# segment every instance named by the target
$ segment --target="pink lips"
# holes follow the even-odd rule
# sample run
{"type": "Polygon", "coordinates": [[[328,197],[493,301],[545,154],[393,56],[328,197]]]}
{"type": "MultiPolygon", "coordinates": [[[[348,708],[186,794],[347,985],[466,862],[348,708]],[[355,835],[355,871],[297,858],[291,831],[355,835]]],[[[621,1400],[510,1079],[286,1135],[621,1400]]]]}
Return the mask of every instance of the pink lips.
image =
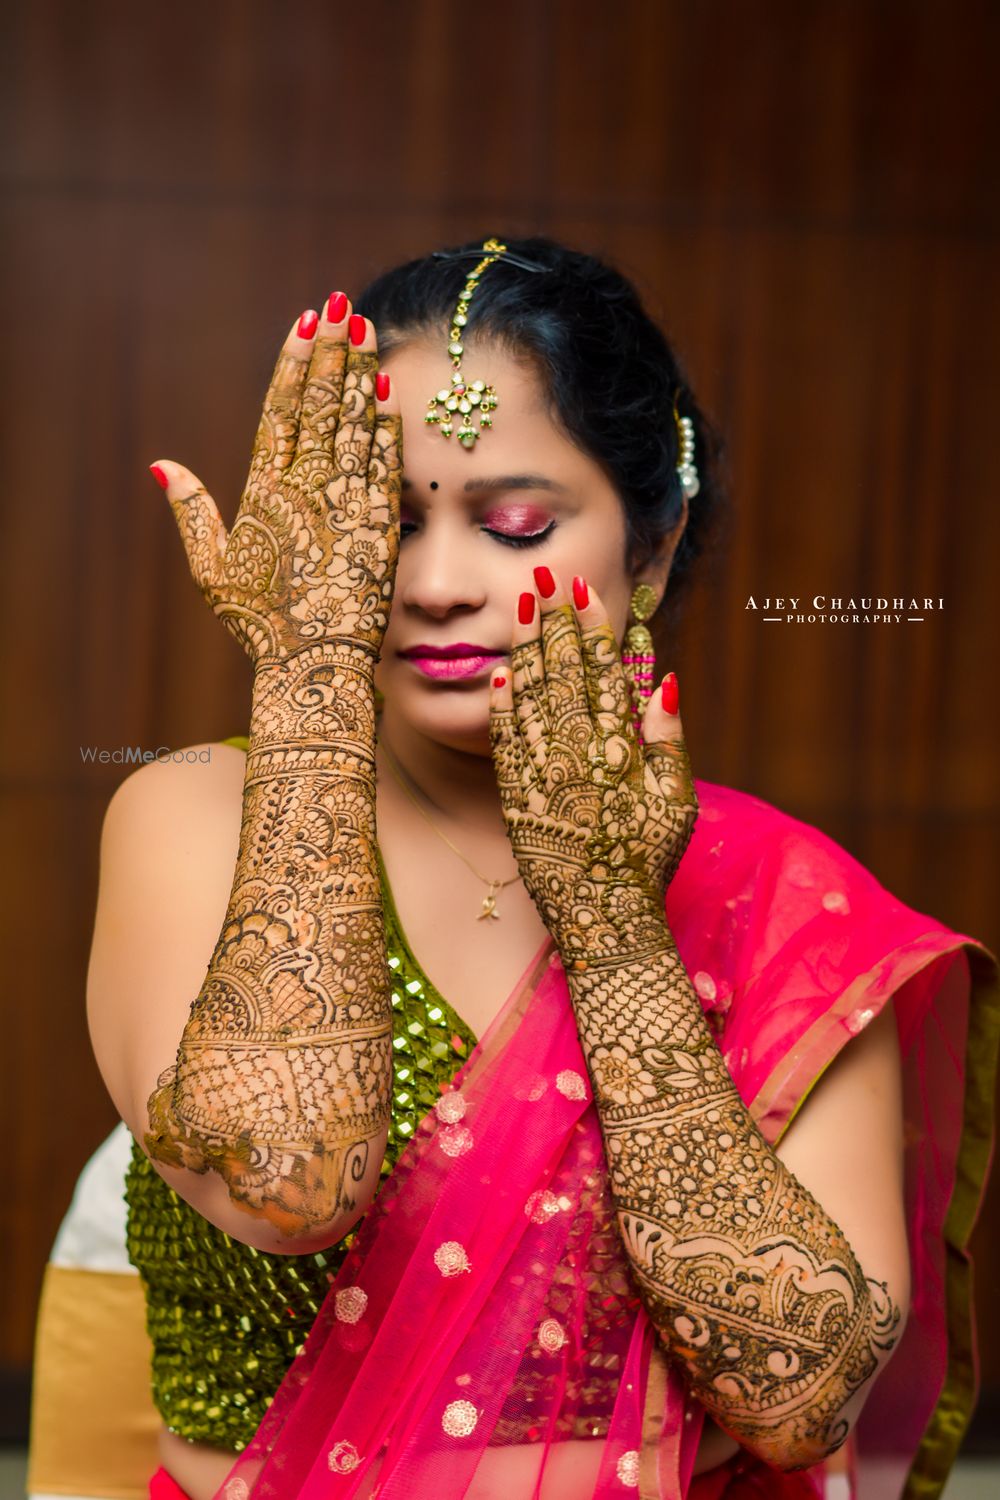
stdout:
{"type": "Polygon", "coordinates": [[[487,670],[503,654],[478,645],[467,643],[457,643],[444,647],[420,644],[398,654],[411,662],[415,668],[426,676],[437,679],[456,679],[473,677],[487,670]]]}

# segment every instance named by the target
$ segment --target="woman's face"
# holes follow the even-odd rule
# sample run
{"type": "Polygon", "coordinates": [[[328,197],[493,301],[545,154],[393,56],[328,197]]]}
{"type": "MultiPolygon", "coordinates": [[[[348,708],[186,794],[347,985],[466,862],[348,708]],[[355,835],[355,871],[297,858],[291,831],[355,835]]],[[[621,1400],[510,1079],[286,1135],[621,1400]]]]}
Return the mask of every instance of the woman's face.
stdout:
{"type": "Polygon", "coordinates": [[[469,450],[424,421],[430,396],[450,384],[452,365],[444,348],[414,341],[398,347],[382,360],[401,406],[403,422],[403,481],[400,548],[394,597],[375,682],[391,705],[396,732],[410,729],[434,741],[470,753],[489,755],[489,687],[492,670],[509,651],[519,593],[534,590],[533,567],[545,563],[569,595],[573,574],[582,575],[603,601],[619,642],[624,634],[634,579],[625,571],[625,521],[619,496],[599,466],[570,442],[544,411],[540,384],[533,371],[496,347],[466,345],[462,374],[494,384],[499,398],[492,425],[469,450]],[[419,647],[448,648],[462,643],[489,659],[477,664],[421,660],[419,647]]]}

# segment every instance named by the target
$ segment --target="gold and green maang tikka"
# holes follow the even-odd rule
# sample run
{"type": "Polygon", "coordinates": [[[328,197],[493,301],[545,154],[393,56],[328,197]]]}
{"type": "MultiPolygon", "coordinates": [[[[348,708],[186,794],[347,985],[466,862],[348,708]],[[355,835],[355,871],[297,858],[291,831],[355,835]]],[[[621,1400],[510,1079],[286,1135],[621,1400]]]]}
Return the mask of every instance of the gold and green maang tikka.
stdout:
{"type": "Polygon", "coordinates": [[[468,382],[460,370],[464,351],[463,330],[467,323],[469,303],[477,288],[480,277],[485,268],[507,252],[507,247],[496,239],[487,239],[482,248],[487,252],[469,274],[453,316],[450,329],[448,351],[454,367],[451,379],[451,388],[442,388],[429,400],[425,423],[438,425],[442,436],[450,438],[458,420],[457,439],[467,449],[473,447],[484,429],[492,427],[492,418],[489,414],[499,403],[494,386],[479,379],[468,382]],[[479,428],[473,427],[472,418],[478,414],[479,428]]]}

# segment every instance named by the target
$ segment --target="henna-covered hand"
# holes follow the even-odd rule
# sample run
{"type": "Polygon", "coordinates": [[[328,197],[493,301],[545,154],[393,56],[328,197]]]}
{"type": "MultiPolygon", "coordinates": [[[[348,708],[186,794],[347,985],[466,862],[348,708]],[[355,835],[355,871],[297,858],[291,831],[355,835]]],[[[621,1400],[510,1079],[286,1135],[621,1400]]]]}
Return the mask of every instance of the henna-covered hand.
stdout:
{"type": "Polygon", "coordinates": [[[525,881],[560,948],[601,1126],[621,1237],[651,1321],[697,1397],[722,1428],[775,1468],[798,1469],[817,1463],[843,1443],[872,1380],[898,1340],[902,1314],[883,1283],[866,1276],[843,1232],[770,1147],[744,1104],[715,1041],[665,920],[661,897],[691,835],[697,807],[679,719],[652,697],[643,722],[644,748],[638,749],[614,636],[593,591],[589,607],[575,612],[557,583],[542,607],[541,644],[536,626],[515,626],[511,672],[497,673],[492,691],[491,735],[506,824],[525,881]]]}
{"type": "Polygon", "coordinates": [[[394,585],[401,478],[401,419],[394,399],[376,400],[377,349],[371,323],[351,318],[362,339],[349,345],[347,308],[337,327],[326,318],[305,337],[289,333],[267,394],[246,492],[229,536],[203,486],[179,464],[160,464],[195,578],[216,611],[255,662],[239,853],[225,923],[176,1053],[148,1103],[147,1151],[156,1162],[197,1172],[218,1171],[236,1205],[292,1238],[322,1232],[356,1208],[361,1180],[375,1184],[389,1117],[392,1078],[391,993],[376,850],[374,674],[394,585]]]}
{"type": "Polygon", "coordinates": [[[280,353],[264,403],[245,488],[232,529],[228,533],[211,496],[193,474],[176,463],[157,464],[169,479],[168,495],[195,580],[214,610],[256,663],[326,641],[350,642],[377,659],[388,620],[398,551],[401,472],[401,419],[397,411],[376,408],[374,389],[378,358],[375,348],[351,345],[324,317],[312,337],[301,337],[293,328],[280,353]]]}
{"type": "Polygon", "coordinates": [[[569,602],[557,578],[554,591],[535,608],[532,624],[514,623],[510,671],[492,692],[490,732],[505,823],[522,877],[566,964],[586,963],[654,950],[662,944],[664,895],[693,832],[698,806],[687,752],[681,739],[640,746],[633,723],[630,697],[614,632],[600,599],[592,589],[583,609],[569,602]]]}

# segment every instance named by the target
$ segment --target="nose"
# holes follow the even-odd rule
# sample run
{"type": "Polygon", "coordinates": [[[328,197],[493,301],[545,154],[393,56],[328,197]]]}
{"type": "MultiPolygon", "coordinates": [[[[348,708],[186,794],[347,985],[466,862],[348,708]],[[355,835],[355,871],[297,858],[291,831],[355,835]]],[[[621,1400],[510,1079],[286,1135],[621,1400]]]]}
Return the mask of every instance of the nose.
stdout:
{"type": "Polygon", "coordinates": [[[440,524],[436,526],[428,520],[422,532],[412,536],[401,550],[397,568],[396,595],[407,609],[419,610],[433,618],[443,618],[456,609],[481,607],[485,600],[485,590],[474,556],[474,551],[458,533],[458,529],[440,524]]]}

